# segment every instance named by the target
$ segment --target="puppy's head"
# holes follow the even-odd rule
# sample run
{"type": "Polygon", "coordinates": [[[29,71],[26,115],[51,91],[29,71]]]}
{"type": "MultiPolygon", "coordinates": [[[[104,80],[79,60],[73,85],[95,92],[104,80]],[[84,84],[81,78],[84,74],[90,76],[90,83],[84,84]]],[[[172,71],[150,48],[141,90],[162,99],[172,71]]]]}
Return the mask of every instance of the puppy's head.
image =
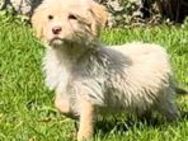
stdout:
{"type": "Polygon", "coordinates": [[[98,37],[100,30],[100,28],[104,26],[107,20],[107,14],[106,9],[102,6],[91,0],[44,0],[42,4],[36,9],[32,17],[32,23],[33,27],[36,31],[37,37],[48,43],[48,44],[52,46],[56,46],[71,42],[72,43],[77,43],[77,44],[86,42],[90,42],[94,40],[98,37]]]}

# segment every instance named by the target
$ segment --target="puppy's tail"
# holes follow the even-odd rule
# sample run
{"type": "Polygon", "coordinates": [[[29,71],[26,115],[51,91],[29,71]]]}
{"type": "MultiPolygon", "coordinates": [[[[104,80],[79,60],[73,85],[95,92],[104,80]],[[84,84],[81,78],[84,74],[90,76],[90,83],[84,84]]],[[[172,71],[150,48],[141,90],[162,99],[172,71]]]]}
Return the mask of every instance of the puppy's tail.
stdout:
{"type": "Polygon", "coordinates": [[[175,92],[179,95],[188,95],[188,90],[184,89],[185,88],[175,87],[175,92]]]}

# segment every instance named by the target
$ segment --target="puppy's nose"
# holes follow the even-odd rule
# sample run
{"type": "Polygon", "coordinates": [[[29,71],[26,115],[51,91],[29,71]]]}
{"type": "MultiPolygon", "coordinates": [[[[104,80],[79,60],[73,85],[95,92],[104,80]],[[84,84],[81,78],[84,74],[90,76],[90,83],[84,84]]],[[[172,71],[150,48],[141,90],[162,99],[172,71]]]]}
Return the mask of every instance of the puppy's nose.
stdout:
{"type": "Polygon", "coordinates": [[[53,35],[54,34],[59,34],[62,30],[63,29],[59,26],[56,26],[52,28],[53,35]]]}

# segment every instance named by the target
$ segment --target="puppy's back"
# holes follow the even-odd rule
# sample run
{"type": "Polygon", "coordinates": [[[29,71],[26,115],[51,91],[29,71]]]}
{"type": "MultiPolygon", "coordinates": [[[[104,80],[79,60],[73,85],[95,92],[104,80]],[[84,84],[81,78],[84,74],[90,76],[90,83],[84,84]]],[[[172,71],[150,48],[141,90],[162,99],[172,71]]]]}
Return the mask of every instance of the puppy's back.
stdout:
{"type": "Polygon", "coordinates": [[[124,68],[124,73],[126,77],[123,79],[121,76],[120,79],[115,79],[111,81],[114,83],[118,83],[117,88],[124,92],[124,102],[127,106],[129,105],[133,105],[130,107],[134,107],[143,109],[143,107],[150,107],[149,105],[157,102],[164,94],[167,89],[169,89],[170,85],[170,78],[172,74],[168,56],[165,49],[161,47],[158,45],[153,44],[137,43],[130,43],[132,44],[127,44],[119,46],[112,46],[112,50],[116,50],[116,51],[120,52],[126,56],[131,60],[131,64],[127,67],[124,68]]]}
{"type": "Polygon", "coordinates": [[[126,44],[118,46],[113,46],[113,50],[114,49],[122,53],[128,57],[129,58],[130,58],[135,68],[135,64],[137,66],[142,66],[143,70],[145,66],[146,67],[150,67],[147,69],[152,69],[147,71],[156,70],[159,74],[161,71],[161,74],[167,73],[171,73],[171,69],[169,61],[169,58],[165,49],[162,47],[158,45],[154,44],[142,43],[138,42],[137,44],[136,42],[134,43],[126,44]]]}

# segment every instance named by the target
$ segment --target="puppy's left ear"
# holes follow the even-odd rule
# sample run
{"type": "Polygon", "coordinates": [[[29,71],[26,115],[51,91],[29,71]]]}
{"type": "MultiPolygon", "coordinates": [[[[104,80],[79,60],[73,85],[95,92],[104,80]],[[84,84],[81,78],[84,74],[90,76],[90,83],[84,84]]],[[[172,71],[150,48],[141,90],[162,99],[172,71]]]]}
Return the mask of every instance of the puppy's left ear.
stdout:
{"type": "Polygon", "coordinates": [[[101,28],[105,26],[108,20],[108,14],[107,10],[104,6],[97,3],[93,1],[91,5],[90,11],[93,16],[92,28],[95,35],[98,36],[101,28]]]}
{"type": "Polygon", "coordinates": [[[36,8],[31,18],[31,22],[33,27],[35,31],[36,36],[40,39],[44,38],[43,37],[43,29],[45,25],[45,19],[44,21],[45,17],[45,13],[44,15],[45,10],[44,12],[45,8],[44,10],[42,3],[37,9],[36,8]]]}

